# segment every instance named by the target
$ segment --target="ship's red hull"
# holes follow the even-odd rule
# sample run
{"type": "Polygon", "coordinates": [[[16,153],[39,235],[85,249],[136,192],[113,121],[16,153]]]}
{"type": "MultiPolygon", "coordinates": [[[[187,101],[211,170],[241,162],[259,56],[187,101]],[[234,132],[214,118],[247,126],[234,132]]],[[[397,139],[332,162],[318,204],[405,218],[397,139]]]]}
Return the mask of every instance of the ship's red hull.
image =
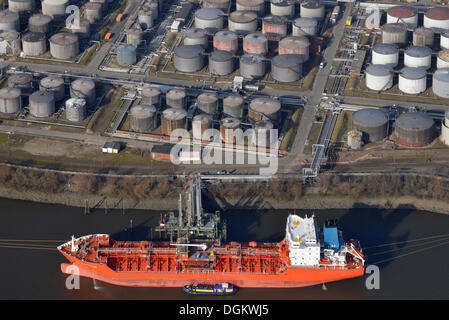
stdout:
{"type": "Polygon", "coordinates": [[[322,267],[314,268],[290,268],[278,274],[260,274],[238,273],[203,273],[185,272],[181,273],[171,272],[117,272],[102,264],[93,263],[77,260],[68,255],[65,255],[73,264],[61,263],[61,269],[63,273],[72,274],[76,271],[79,276],[91,278],[116,285],[135,287],[181,287],[193,283],[213,283],[226,282],[244,288],[275,288],[302,287],[362,276],[364,272],[364,267],[351,269],[343,268],[326,268],[322,267]]]}

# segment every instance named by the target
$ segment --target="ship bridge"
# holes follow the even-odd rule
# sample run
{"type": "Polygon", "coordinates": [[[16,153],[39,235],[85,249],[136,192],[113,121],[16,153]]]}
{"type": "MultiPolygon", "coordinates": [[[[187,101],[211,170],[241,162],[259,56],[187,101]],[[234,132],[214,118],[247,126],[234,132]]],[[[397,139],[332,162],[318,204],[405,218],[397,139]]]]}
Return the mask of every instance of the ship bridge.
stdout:
{"type": "Polygon", "coordinates": [[[296,215],[289,215],[287,221],[286,234],[289,247],[289,256],[292,266],[315,266],[319,264],[320,256],[320,244],[318,238],[316,225],[313,216],[311,217],[302,218],[296,215]]]}

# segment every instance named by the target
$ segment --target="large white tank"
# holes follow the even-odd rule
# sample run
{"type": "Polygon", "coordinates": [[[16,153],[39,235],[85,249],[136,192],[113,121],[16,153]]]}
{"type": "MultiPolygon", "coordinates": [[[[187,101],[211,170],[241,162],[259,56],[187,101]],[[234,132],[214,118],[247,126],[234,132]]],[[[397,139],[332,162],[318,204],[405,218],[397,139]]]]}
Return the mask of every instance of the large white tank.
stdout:
{"type": "Polygon", "coordinates": [[[449,110],[445,112],[445,117],[442,122],[441,135],[441,140],[444,144],[449,145],[449,110]]]}
{"type": "Polygon", "coordinates": [[[366,88],[376,91],[382,91],[387,90],[391,88],[393,84],[393,73],[391,67],[387,65],[375,65],[371,64],[366,69],[366,88]]]}
{"type": "Polygon", "coordinates": [[[440,37],[440,46],[442,50],[447,49],[449,49],[449,32],[444,32],[446,33],[442,33],[440,37]]]}
{"type": "Polygon", "coordinates": [[[411,46],[405,51],[404,56],[404,65],[408,67],[423,67],[427,69],[431,68],[431,55],[432,51],[429,47],[423,46],[411,46]]]}
{"type": "Polygon", "coordinates": [[[439,52],[437,58],[437,69],[444,68],[449,68],[449,50],[447,49],[439,52]]]}
{"type": "Polygon", "coordinates": [[[372,63],[375,64],[380,64],[389,65],[393,67],[397,66],[399,58],[399,50],[397,45],[393,44],[387,44],[379,43],[374,46],[372,52],[372,63]]]}
{"type": "Polygon", "coordinates": [[[400,70],[398,87],[401,92],[409,94],[418,94],[424,92],[426,89],[427,77],[427,73],[425,68],[416,68],[406,67],[400,70]]]}
{"type": "Polygon", "coordinates": [[[387,10],[387,23],[403,23],[407,24],[408,28],[413,29],[417,27],[418,23],[418,11],[415,7],[409,6],[395,6],[387,10]]]}
{"type": "Polygon", "coordinates": [[[449,98],[449,68],[442,68],[436,70],[433,76],[432,85],[432,89],[435,95],[436,95],[442,98],[449,98]]]}

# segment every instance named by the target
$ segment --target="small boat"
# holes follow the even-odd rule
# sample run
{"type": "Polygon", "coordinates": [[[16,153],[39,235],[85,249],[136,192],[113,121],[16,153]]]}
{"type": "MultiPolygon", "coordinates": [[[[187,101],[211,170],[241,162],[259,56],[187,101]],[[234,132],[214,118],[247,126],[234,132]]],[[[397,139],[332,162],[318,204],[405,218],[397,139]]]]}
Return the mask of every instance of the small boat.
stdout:
{"type": "Polygon", "coordinates": [[[185,293],[193,295],[231,295],[237,293],[237,288],[231,284],[225,283],[219,284],[196,284],[184,285],[183,289],[185,293]]]}

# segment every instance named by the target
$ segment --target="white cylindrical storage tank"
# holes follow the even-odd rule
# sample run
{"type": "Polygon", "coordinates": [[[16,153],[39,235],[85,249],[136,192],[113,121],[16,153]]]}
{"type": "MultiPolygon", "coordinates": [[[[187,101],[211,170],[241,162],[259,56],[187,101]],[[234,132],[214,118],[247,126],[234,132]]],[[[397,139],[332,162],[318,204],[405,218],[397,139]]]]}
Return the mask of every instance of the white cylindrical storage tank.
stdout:
{"type": "Polygon", "coordinates": [[[70,33],[66,32],[62,32],[54,35],[50,38],[50,51],[51,55],[55,58],[64,60],[69,59],[76,57],[79,53],[79,38],[77,34],[70,33]]]}
{"type": "Polygon", "coordinates": [[[175,51],[174,60],[174,66],[177,71],[186,72],[196,72],[200,70],[204,67],[204,47],[197,45],[190,46],[184,45],[177,47],[175,51]]]}
{"type": "Polygon", "coordinates": [[[427,77],[427,73],[425,68],[416,68],[406,67],[400,70],[399,77],[398,87],[401,92],[409,94],[418,94],[424,92],[426,89],[427,77]]]}
{"type": "Polygon", "coordinates": [[[447,49],[439,52],[437,58],[437,69],[444,68],[449,68],[449,49],[447,49]]]}
{"type": "Polygon", "coordinates": [[[203,3],[203,7],[206,8],[215,8],[223,10],[226,13],[229,8],[231,0],[204,0],[203,3]]]}
{"type": "Polygon", "coordinates": [[[281,108],[281,103],[276,99],[261,97],[263,98],[256,98],[250,102],[248,110],[248,115],[249,119],[255,122],[263,120],[268,120],[277,121],[281,108]]]}
{"type": "Polygon", "coordinates": [[[444,32],[446,33],[442,33],[440,37],[440,47],[442,50],[449,49],[449,32],[444,32]]]}
{"type": "Polygon", "coordinates": [[[169,90],[166,94],[166,105],[169,107],[177,109],[184,109],[186,105],[187,101],[187,94],[185,89],[181,88],[174,88],[169,90]]]}
{"type": "Polygon", "coordinates": [[[65,95],[65,83],[63,78],[62,77],[52,76],[42,78],[39,84],[39,87],[41,91],[50,91],[54,93],[55,102],[56,101],[60,101],[64,99],[65,95]]]}
{"type": "Polygon", "coordinates": [[[33,12],[35,9],[35,0],[8,0],[8,8],[10,11],[17,12],[33,12]]]}
{"type": "Polygon", "coordinates": [[[44,33],[34,32],[27,32],[22,38],[22,43],[23,51],[26,56],[39,56],[47,52],[47,42],[46,37],[44,33]]]}
{"type": "Polygon", "coordinates": [[[77,98],[69,98],[65,103],[65,112],[66,120],[73,122],[80,122],[84,120],[86,118],[87,112],[86,100],[85,99],[77,98]]]}
{"type": "Polygon", "coordinates": [[[386,65],[375,65],[371,64],[366,69],[366,87],[371,90],[378,91],[383,91],[391,88],[393,84],[393,73],[391,67],[386,65]]]}
{"type": "Polygon", "coordinates": [[[235,69],[235,61],[234,57],[232,53],[228,51],[213,51],[209,56],[209,73],[222,76],[231,74],[235,69]]]}
{"type": "Polygon", "coordinates": [[[325,8],[323,4],[320,1],[316,0],[311,0],[309,1],[305,1],[301,2],[300,9],[300,17],[314,18],[318,20],[323,20],[324,18],[325,12],[325,8]]]}
{"type": "Polygon", "coordinates": [[[235,118],[241,118],[243,113],[243,108],[244,100],[240,95],[236,94],[231,94],[229,95],[223,99],[223,112],[224,116],[227,116],[235,118]]]}
{"type": "Polygon", "coordinates": [[[154,20],[152,12],[153,11],[141,9],[138,14],[138,20],[143,30],[151,28],[154,26],[154,20]]]}
{"type": "Polygon", "coordinates": [[[236,52],[238,48],[238,39],[237,34],[231,31],[224,30],[216,33],[213,38],[213,45],[215,49],[215,50],[219,50],[232,52],[236,52]]]}
{"type": "Polygon", "coordinates": [[[185,33],[184,41],[183,45],[199,45],[206,49],[208,46],[208,37],[207,32],[203,29],[197,28],[188,29],[185,33]]]}
{"type": "Polygon", "coordinates": [[[399,23],[390,23],[386,24],[381,27],[382,31],[382,43],[388,43],[402,45],[408,43],[408,38],[407,27],[405,24],[399,23]]]}
{"type": "Polygon", "coordinates": [[[449,98],[449,68],[442,68],[436,70],[433,76],[432,85],[432,89],[434,94],[442,98],[449,98]]]}
{"type": "Polygon", "coordinates": [[[408,28],[413,29],[417,27],[418,23],[418,11],[415,7],[411,6],[395,6],[387,9],[387,23],[403,23],[407,24],[408,28]]]}
{"type": "Polygon", "coordinates": [[[29,31],[33,32],[48,33],[50,30],[50,24],[52,20],[52,17],[47,15],[41,14],[34,14],[29,18],[28,23],[28,27],[29,31]]]}
{"type": "Polygon", "coordinates": [[[295,3],[289,0],[271,0],[270,3],[270,11],[271,15],[276,16],[284,16],[290,18],[294,16],[295,14],[295,3]]]}
{"type": "Polygon", "coordinates": [[[17,12],[13,12],[9,10],[1,10],[0,13],[0,31],[11,31],[9,30],[19,31],[20,26],[19,15],[17,12]]]}
{"type": "Polygon", "coordinates": [[[431,55],[432,51],[429,47],[421,46],[410,46],[406,51],[405,49],[404,58],[404,65],[407,67],[416,67],[414,68],[423,67],[429,69],[431,66],[431,55]]]}
{"type": "Polygon", "coordinates": [[[259,79],[264,77],[266,73],[266,67],[265,58],[259,55],[255,54],[245,54],[240,57],[240,75],[245,78],[252,79],[259,79]]]}
{"type": "Polygon", "coordinates": [[[46,15],[50,16],[56,19],[60,19],[66,16],[67,16],[66,11],[66,7],[68,6],[69,2],[68,0],[43,0],[42,3],[42,13],[46,15]]]}
{"type": "Polygon", "coordinates": [[[318,21],[318,20],[314,18],[301,17],[296,19],[295,19],[292,25],[292,35],[295,36],[302,36],[306,35],[315,36],[317,35],[318,21]]]}
{"type": "Polygon", "coordinates": [[[134,45],[128,44],[122,44],[117,47],[117,63],[121,66],[129,67],[130,66],[135,64],[137,59],[136,49],[134,45]]]}
{"type": "Polygon", "coordinates": [[[213,114],[217,111],[218,107],[218,96],[216,92],[202,92],[197,98],[197,105],[199,110],[205,113],[209,114],[213,114]]]}
{"type": "Polygon", "coordinates": [[[30,94],[33,90],[33,76],[29,74],[13,74],[8,76],[8,87],[13,88],[17,88],[21,89],[21,93],[22,95],[26,95],[30,94]]]}
{"type": "Polygon", "coordinates": [[[247,35],[246,35],[243,40],[243,49],[244,53],[251,54],[253,54],[266,55],[268,50],[268,41],[267,37],[263,34],[261,33],[252,33],[247,35]]]}
{"type": "Polygon", "coordinates": [[[398,65],[399,57],[399,50],[396,44],[384,44],[380,43],[375,45],[374,46],[372,50],[372,64],[381,64],[388,65],[392,67],[396,67],[398,65]]]}
{"type": "Polygon", "coordinates": [[[157,124],[156,119],[157,119],[156,108],[152,105],[147,105],[139,104],[132,107],[129,112],[130,120],[130,127],[132,131],[141,132],[147,132],[151,131],[155,129],[157,124]]]}
{"type": "Polygon", "coordinates": [[[444,144],[449,145],[449,110],[445,112],[445,117],[442,122],[441,133],[441,140],[444,144]]]}
{"type": "Polygon", "coordinates": [[[92,2],[88,2],[83,6],[84,10],[84,15],[86,19],[90,21],[90,23],[94,23],[102,18],[102,7],[101,3],[92,2]]]}
{"type": "Polygon", "coordinates": [[[136,28],[131,28],[126,31],[126,40],[127,44],[130,44],[138,48],[142,40],[142,33],[143,33],[140,29],[136,28]]]}
{"type": "Polygon", "coordinates": [[[263,17],[265,13],[265,1],[263,0],[236,0],[236,10],[239,11],[253,11],[257,13],[259,17],[263,17]]]}
{"type": "Polygon", "coordinates": [[[239,34],[246,34],[251,33],[256,31],[258,26],[257,13],[252,11],[234,11],[229,15],[228,22],[228,29],[239,34]]]}
{"type": "Polygon", "coordinates": [[[6,87],[1,89],[0,90],[0,113],[12,114],[21,111],[22,107],[21,90],[18,88],[12,88],[6,87]]]}
{"type": "Polygon", "coordinates": [[[274,57],[271,61],[271,77],[275,80],[279,82],[294,82],[299,80],[302,76],[302,63],[304,58],[300,55],[296,54],[282,54],[274,57]]]}
{"type": "Polygon", "coordinates": [[[50,117],[55,111],[55,104],[54,93],[50,91],[41,91],[39,90],[30,95],[29,100],[30,109],[30,113],[33,117],[42,118],[50,117]]]}
{"type": "Polygon", "coordinates": [[[198,114],[193,118],[192,123],[192,134],[194,139],[198,140],[202,140],[203,136],[203,135],[206,130],[211,128],[212,120],[213,120],[211,115],[207,114],[198,114]]]}
{"type": "Polygon", "coordinates": [[[91,80],[87,79],[77,79],[72,82],[70,86],[70,96],[73,98],[79,98],[86,99],[86,101],[88,105],[92,105],[95,103],[96,97],[95,86],[95,82],[91,80]]]}
{"type": "Polygon", "coordinates": [[[21,48],[20,33],[16,31],[10,30],[8,31],[4,31],[0,32],[0,54],[13,55],[20,54],[21,50],[21,48]]]}
{"type": "Polygon", "coordinates": [[[220,131],[222,140],[226,143],[235,143],[240,142],[242,137],[239,135],[238,130],[240,128],[240,124],[241,124],[240,120],[235,118],[225,118],[220,121],[220,131]]]}
{"type": "Polygon", "coordinates": [[[309,58],[309,52],[310,42],[307,37],[303,36],[298,37],[294,36],[290,36],[282,39],[279,43],[278,49],[279,55],[289,54],[289,55],[293,54],[301,56],[302,60],[302,63],[307,61],[309,58]]]}
{"type": "Polygon", "coordinates": [[[159,15],[159,5],[157,1],[152,1],[150,2],[145,2],[142,8],[143,9],[149,11],[151,11],[153,19],[153,21],[156,21],[158,19],[159,15]]]}
{"type": "Polygon", "coordinates": [[[447,31],[449,28],[449,8],[438,6],[440,7],[432,7],[428,9],[424,15],[424,20],[423,25],[427,28],[431,28],[437,31],[447,31]]]}
{"type": "Polygon", "coordinates": [[[142,89],[141,94],[141,103],[144,104],[148,104],[153,105],[158,108],[161,104],[161,95],[162,93],[160,89],[154,87],[148,86],[146,86],[142,89]]]}
{"type": "Polygon", "coordinates": [[[224,13],[222,10],[214,8],[200,8],[195,13],[195,19],[194,26],[197,28],[207,29],[214,30],[219,30],[223,29],[223,19],[224,13]]]}

